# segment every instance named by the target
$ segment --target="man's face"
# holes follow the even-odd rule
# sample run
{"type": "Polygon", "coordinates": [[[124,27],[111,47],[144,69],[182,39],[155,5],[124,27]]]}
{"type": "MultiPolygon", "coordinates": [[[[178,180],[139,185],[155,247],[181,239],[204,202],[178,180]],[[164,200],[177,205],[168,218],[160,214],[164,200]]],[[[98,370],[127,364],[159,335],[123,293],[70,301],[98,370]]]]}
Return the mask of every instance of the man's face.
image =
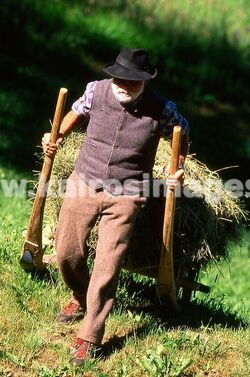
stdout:
{"type": "Polygon", "coordinates": [[[142,80],[138,81],[113,78],[112,83],[112,89],[115,96],[119,102],[123,103],[127,103],[132,101],[136,99],[142,92],[144,88],[144,83],[146,82],[142,80]]]}

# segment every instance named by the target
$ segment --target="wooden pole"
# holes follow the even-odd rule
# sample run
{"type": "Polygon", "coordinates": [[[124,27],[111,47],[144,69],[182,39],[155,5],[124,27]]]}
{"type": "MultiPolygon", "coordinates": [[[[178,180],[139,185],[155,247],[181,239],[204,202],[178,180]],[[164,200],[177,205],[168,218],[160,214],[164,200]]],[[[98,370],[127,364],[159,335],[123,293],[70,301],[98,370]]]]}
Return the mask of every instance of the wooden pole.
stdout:
{"type": "MultiPolygon", "coordinates": [[[[50,177],[53,165],[54,157],[45,156],[37,190],[33,204],[24,243],[23,249],[20,261],[21,264],[25,270],[30,270],[34,269],[41,270],[46,268],[42,260],[43,256],[42,239],[42,227],[44,210],[48,187],[50,177]]],[[[61,88],[59,92],[57,103],[53,120],[51,132],[51,142],[56,143],[58,136],[63,115],[63,113],[68,91],[66,88],[61,88]]]]}
{"type": "MultiPolygon", "coordinates": [[[[176,309],[178,308],[177,302],[176,291],[176,286],[174,270],[173,255],[173,229],[174,223],[175,199],[175,190],[167,188],[167,195],[166,199],[165,208],[163,230],[163,239],[161,252],[160,263],[158,273],[157,287],[157,291],[159,296],[167,295],[176,309]]],[[[177,172],[179,165],[179,159],[181,144],[181,126],[175,126],[173,131],[172,146],[172,153],[169,171],[169,175],[173,175],[177,172]]]]}

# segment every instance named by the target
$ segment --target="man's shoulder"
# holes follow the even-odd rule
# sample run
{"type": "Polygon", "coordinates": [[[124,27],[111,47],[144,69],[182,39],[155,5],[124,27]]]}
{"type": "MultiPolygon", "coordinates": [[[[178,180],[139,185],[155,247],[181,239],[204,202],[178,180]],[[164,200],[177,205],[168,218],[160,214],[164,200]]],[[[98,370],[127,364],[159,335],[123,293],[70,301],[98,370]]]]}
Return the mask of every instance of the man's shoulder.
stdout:
{"type": "MultiPolygon", "coordinates": [[[[91,82],[96,84],[94,85],[96,86],[109,86],[111,84],[112,80],[113,79],[100,79],[102,80],[98,80],[91,82]]],[[[90,82],[89,84],[91,84],[90,82]]]]}
{"type": "Polygon", "coordinates": [[[146,106],[147,107],[155,111],[158,115],[159,116],[161,116],[165,106],[166,100],[161,96],[154,90],[151,87],[147,86],[146,85],[144,92],[144,103],[146,106]]]}
{"type": "Polygon", "coordinates": [[[111,79],[104,79],[100,80],[96,80],[87,82],[86,87],[86,91],[93,91],[99,86],[106,86],[110,85],[111,79]]]}
{"type": "Polygon", "coordinates": [[[86,89],[87,92],[90,91],[95,95],[100,92],[106,93],[109,88],[111,84],[111,79],[101,79],[103,80],[98,80],[91,82],[90,82],[87,84],[86,89]]]}

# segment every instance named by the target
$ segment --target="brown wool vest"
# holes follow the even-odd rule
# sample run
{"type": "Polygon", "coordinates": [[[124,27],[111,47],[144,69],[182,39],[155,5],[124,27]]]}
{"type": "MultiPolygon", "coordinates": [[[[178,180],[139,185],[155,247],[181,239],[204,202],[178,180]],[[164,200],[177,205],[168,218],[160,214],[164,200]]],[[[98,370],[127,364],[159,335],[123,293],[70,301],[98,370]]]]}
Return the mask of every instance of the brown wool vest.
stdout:
{"type": "MultiPolygon", "coordinates": [[[[111,181],[118,181],[122,183],[126,180],[133,180],[133,184],[128,191],[136,193],[141,190],[142,182],[145,177],[143,174],[147,173],[148,178],[151,175],[160,135],[159,126],[159,120],[162,114],[164,106],[163,102],[153,91],[146,87],[140,100],[133,104],[123,105],[114,97],[111,86],[112,79],[97,82],[95,87],[92,105],[90,112],[90,120],[87,129],[86,137],[79,154],[76,164],[76,171],[83,180],[94,189],[105,188],[110,188],[111,181]]],[[[115,191],[114,187],[110,191],[115,191]]]]}

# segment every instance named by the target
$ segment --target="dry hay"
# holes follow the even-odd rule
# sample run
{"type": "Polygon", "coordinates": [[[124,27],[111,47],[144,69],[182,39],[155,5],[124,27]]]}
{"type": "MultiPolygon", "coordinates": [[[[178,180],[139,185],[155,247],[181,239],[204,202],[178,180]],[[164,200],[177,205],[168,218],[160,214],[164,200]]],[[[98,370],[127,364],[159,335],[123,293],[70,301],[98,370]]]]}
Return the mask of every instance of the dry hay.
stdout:
{"type": "MultiPolygon", "coordinates": [[[[196,197],[189,198],[184,195],[177,199],[175,216],[174,239],[175,263],[179,266],[194,266],[198,268],[212,259],[216,259],[227,256],[227,247],[229,242],[237,240],[237,225],[245,221],[245,213],[241,206],[240,200],[224,189],[223,183],[218,174],[209,170],[206,166],[192,156],[188,156],[185,165],[185,183],[183,189],[196,194],[196,197]]],[[[154,268],[159,264],[160,247],[162,234],[161,235],[164,207],[164,197],[156,199],[150,198],[148,204],[142,209],[138,215],[125,264],[127,268],[140,272],[154,268]]],[[[59,180],[62,178],[66,179],[74,169],[74,164],[84,137],[83,133],[73,132],[59,149],[54,162],[50,192],[46,202],[45,217],[46,229],[49,229],[49,238],[53,238],[59,212],[63,198],[59,193],[59,180]]],[[[161,140],[158,149],[155,164],[153,171],[155,179],[164,179],[164,168],[170,159],[171,149],[169,141],[161,140]]],[[[90,251],[94,252],[97,239],[97,226],[94,227],[89,239],[90,251]]]]}

